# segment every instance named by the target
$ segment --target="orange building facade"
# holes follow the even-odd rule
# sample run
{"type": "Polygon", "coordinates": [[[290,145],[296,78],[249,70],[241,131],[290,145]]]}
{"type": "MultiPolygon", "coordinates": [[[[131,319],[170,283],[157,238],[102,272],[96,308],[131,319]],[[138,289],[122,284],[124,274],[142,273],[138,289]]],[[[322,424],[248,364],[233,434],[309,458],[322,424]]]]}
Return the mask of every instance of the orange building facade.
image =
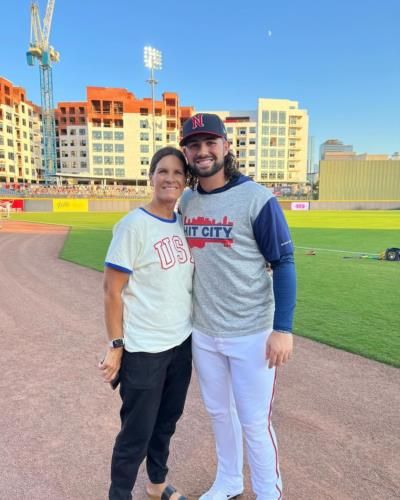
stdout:
{"type": "Polygon", "coordinates": [[[15,86],[7,79],[0,77],[0,182],[10,183],[27,183],[36,182],[43,177],[43,169],[41,157],[41,124],[40,107],[27,100],[26,91],[21,87],[15,86]]]}
{"type": "Polygon", "coordinates": [[[178,95],[172,92],[165,92],[160,100],[154,102],[154,117],[153,113],[153,104],[150,98],[139,99],[132,93],[125,89],[96,87],[87,87],[87,102],[59,102],[56,111],[57,148],[58,154],[58,172],[64,178],[68,178],[70,182],[85,182],[109,184],[118,183],[133,184],[139,186],[147,186],[150,160],[155,151],[166,145],[178,146],[181,123],[194,112],[193,107],[180,107],[178,95]]]}

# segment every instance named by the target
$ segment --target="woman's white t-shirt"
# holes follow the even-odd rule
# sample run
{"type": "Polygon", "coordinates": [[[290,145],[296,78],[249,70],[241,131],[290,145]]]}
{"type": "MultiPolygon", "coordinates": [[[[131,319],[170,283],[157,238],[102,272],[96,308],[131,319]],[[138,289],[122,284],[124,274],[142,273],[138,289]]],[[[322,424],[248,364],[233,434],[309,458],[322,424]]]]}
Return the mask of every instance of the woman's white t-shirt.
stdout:
{"type": "Polygon", "coordinates": [[[123,329],[125,341],[125,349],[130,352],[161,352],[181,344],[190,334],[192,330],[191,316],[192,308],[192,278],[194,265],[186,240],[180,216],[176,214],[172,220],[157,217],[140,207],[131,212],[118,222],[113,229],[113,237],[108,250],[105,263],[106,266],[129,274],[129,280],[122,293],[123,303],[123,329]]]}

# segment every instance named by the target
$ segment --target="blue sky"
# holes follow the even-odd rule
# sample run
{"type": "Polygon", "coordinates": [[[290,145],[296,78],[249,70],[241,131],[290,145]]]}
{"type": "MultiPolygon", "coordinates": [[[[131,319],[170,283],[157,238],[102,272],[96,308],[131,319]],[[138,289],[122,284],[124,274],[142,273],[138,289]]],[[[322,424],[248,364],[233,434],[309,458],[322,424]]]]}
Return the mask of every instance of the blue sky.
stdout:
{"type": "MultiPolygon", "coordinates": [[[[339,138],[347,144],[353,144],[356,152],[389,153],[400,150],[400,0],[394,0],[219,0],[187,1],[79,0],[56,0],[51,37],[52,44],[61,54],[61,61],[53,69],[54,93],[55,102],[85,100],[86,85],[121,87],[129,89],[138,97],[150,96],[147,71],[143,66],[143,46],[149,44],[163,51],[163,70],[157,73],[157,95],[166,90],[179,92],[181,105],[193,105],[198,109],[255,110],[258,97],[293,99],[309,111],[311,133],[315,138],[316,147],[327,138],[339,138]]],[[[30,32],[30,0],[1,0],[0,61],[0,75],[27,89],[28,98],[39,104],[40,100],[38,68],[27,67],[25,58],[30,32]]],[[[39,0],[43,19],[47,0],[39,0]]]]}

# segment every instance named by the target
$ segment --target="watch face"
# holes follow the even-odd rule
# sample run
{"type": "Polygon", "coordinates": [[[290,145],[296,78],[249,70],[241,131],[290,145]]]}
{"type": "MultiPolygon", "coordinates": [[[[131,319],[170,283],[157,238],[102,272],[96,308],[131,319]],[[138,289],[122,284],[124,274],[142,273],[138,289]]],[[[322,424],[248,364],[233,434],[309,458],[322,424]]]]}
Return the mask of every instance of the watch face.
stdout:
{"type": "Polygon", "coordinates": [[[123,339],[116,339],[112,341],[112,344],[114,348],[119,348],[124,346],[124,342],[123,339]]]}

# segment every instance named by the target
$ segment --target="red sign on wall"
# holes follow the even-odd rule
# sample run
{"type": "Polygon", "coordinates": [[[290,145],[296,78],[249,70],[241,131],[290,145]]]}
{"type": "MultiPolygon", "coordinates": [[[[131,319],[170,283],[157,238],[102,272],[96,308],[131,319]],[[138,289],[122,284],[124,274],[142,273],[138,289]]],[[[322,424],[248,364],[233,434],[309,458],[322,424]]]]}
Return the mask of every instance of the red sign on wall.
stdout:
{"type": "Polygon", "coordinates": [[[22,199],[2,198],[0,198],[0,209],[5,210],[3,209],[7,209],[9,207],[10,211],[23,211],[24,209],[24,200],[22,199]]]}

